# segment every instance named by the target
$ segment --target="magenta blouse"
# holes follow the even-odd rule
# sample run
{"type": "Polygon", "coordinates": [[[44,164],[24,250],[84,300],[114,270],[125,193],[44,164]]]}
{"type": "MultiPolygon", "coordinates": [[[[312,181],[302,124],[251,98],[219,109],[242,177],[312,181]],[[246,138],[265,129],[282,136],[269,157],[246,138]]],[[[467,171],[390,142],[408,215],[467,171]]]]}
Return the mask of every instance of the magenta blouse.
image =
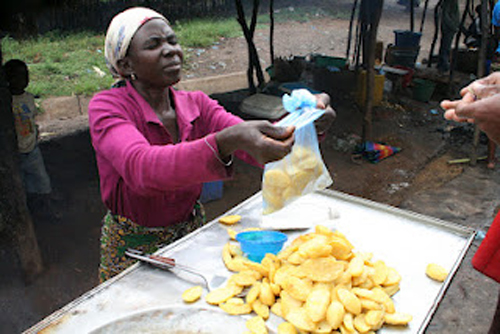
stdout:
{"type": "MultiPolygon", "coordinates": [[[[125,87],[115,88],[96,94],[89,103],[89,116],[90,132],[99,170],[101,195],[103,202],[112,213],[124,216],[141,225],[151,227],[166,226],[189,219],[204,182],[228,179],[233,175],[233,168],[224,166],[217,158],[204,139],[216,150],[215,133],[225,128],[243,122],[240,118],[227,112],[215,101],[202,92],[190,92],[171,90],[175,107],[179,132],[179,143],[174,144],[170,135],[146,100],[128,82],[125,87]]],[[[243,152],[235,152],[238,157],[251,163],[256,163],[250,156],[243,152]]]]}

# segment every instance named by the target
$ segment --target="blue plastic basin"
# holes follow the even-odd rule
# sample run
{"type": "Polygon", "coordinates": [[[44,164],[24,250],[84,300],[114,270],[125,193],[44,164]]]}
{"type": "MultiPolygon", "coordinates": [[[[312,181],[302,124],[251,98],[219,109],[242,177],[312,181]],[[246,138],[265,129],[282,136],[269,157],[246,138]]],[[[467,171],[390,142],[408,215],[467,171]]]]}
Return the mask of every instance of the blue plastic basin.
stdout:
{"type": "Polygon", "coordinates": [[[282,248],[288,238],[285,234],[277,231],[249,231],[236,234],[236,239],[240,244],[242,252],[246,255],[249,260],[260,263],[267,253],[277,254],[282,248]]]}

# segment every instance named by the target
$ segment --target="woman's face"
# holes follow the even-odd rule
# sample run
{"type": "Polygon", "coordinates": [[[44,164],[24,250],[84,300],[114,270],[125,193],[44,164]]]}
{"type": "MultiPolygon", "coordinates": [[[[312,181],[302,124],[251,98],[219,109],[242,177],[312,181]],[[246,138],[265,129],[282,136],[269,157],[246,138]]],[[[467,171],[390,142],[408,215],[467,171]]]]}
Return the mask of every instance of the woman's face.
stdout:
{"type": "Polygon", "coordinates": [[[168,86],[177,83],[181,78],[181,73],[183,58],[183,53],[176,36],[171,27],[163,19],[152,19],[139,28],[132,40],[127,55],[131,73],[134,73],[138,81],[145,84],[153,86],[168,86]]]}

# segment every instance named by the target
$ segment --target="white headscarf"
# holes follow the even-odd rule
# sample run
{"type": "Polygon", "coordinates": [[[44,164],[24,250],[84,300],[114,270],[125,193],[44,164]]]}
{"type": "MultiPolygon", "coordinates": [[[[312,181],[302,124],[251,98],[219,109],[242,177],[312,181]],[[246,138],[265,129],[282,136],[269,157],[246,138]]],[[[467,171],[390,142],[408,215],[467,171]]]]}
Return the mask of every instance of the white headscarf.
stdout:
{"type": "Polygon", "coordinates": [[[112,20],[108,28],[105,41],[105,56],[106,64],[115,78],[122,78],[118,71],[117,62],[125,57],[131,41],[138,29],[149,20],[158,18],[164,20],[169,23],[167,19],[162,15],[153,10],[142,7],[135,7],[126,10],[116,15],[112,20]]]}

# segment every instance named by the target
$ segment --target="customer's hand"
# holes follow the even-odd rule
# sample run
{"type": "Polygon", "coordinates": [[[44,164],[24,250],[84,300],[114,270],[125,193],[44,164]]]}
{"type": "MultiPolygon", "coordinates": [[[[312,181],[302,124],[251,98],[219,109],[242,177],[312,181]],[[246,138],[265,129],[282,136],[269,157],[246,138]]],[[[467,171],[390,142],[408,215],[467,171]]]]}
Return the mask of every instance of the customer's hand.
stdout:
{"type": "Polygon", "coordinates": [[[316,129],[318,134],[322,134],[326,132],[330,127],[333,123],[336,118],[336,113],[330,105],[330,95],[323,93],[317,94],[315,96],[317,100],[317,109],[325,109],[325,113],[319,118],[314,122],[316,129]]]}
{"type": "Polygon", "coordinates": [[[445,109],[445,113],[444,117],[449,120],[455,120],[453,121],[475,123],[483,131],[487,134],[489,138],[499,145],[500,143],[500,94],[497,93],[478,100],[476,95],[469,90],[464,92],[462,99],[454,101],[443,100],[440,105],[445,109]]]}
{"type": "Polygon", "coordinates": [[[248,153],[259,163],[264,164],[281,159],[291,152],[294,141],[294,132],[295,128],[293,126],[285,127],[274,126],[269,121],[247,121],[225,129],[216,134],[216,140],[221,157],[227,157],[237,150],[242,150],[248,153]]]}
{"type": "Polygon", "coordinates": [[[486,133],[488,137],[496,143],[500,145],[500,94],[494,94],[494,95],[469,103],[458,103],[452,111],[448,110],[447,112],[453,113],[453,117],[450,119],[465,119],[476,124],[480,129],[486,133]]]}
{"type": "Polygon", "coordinates": [[[453,101],[445,100],[441,102],[442,108],[446,110],[444,117],[449,120],[453,120],[459,122],[469,122],[473,123],[475,119],[465,117],[465,115],[460,115],[456,113],[456,108],[461,108],[478,100],[484,99],[500,93],[500,72],[495,72],[486,77],[476,80],[467,86],[463,88],[460,92],[462,99],[453,101]]]}
{"type": "Polygon", "coordinates": [[[474,122],[474,120],[470,118],[462,117],[456,113],[456,109],[460,106],[467,105],[477,101],[476,96],[470,92],[466,92],[461,99],[453,101],[448,100],[444,100],[441,102],[441,106],[445,111],[444,117],[448,120],[452,120],[458,122],[474,122]]]}

